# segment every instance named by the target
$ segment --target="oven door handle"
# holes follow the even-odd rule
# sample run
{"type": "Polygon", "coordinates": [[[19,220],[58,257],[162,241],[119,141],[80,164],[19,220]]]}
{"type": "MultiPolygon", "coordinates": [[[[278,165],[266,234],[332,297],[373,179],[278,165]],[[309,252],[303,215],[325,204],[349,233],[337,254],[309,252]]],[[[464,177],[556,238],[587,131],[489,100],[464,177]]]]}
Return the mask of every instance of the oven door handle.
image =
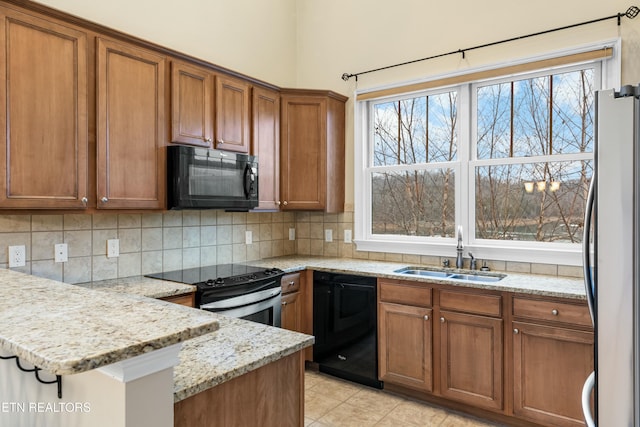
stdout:
{"type": "Polygon", "coordinates": [[[276,287],[268,289],[250,293],[205,304],[200,306],[201,309],[210,310],[227,309],[256,303],[276,297],[281,294],[281,287],[276,287]]]}

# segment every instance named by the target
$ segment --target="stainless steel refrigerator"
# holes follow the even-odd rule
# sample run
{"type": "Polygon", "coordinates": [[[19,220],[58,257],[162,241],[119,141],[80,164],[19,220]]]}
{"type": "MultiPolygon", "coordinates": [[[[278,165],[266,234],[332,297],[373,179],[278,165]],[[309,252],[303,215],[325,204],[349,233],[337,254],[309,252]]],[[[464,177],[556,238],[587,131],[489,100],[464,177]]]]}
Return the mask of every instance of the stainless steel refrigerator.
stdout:
{"type": "Polygon", "coordinates": [[[583,410],[588,426],[609,427],[640,427],[640,366],[639,361],[640,261],[640,87],[625,86],[620,91],[608,90],[596,92],[596,126],[595,171],[591,186],[585,221],[584,254],[585,284],[596,335],[595,374],[588,379],[583,390],[583,410]],[[590,407],[591,385],[595,390],[595,406],[590,407]],[[592,245],[589,243],[591,224],[593,224],[592,245]]]}

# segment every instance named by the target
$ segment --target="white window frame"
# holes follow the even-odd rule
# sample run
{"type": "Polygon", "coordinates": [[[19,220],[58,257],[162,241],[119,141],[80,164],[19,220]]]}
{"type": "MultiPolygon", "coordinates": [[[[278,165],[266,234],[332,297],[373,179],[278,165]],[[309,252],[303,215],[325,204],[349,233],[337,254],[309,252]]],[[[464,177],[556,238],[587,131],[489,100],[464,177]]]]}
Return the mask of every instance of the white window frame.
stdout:
{"type": "MultiPolygon", "coordinates": [[[[430,90],[354,102],[354,196],[354,241],[359,251],[394,253],[455,257],[456,237],[430,237],[387,235],[372,235],[371,230],[371,173],[379,168],[373,166],[371,136],[372,129],[369,105],[387,100],[425,96],[456,90],[458,103],[457,156],[454,162],[426,164],[424,168],[440,168],[451,165],[455,172],[455,222],[463,227],[464,256],[473,251],[475,257],[483,259],[568,265],[582,265],[581,244],[489,240],[475,238],[475,209],[474,172],[475,166],[542,161],[551,160],[548,156],[519,158],[488,159],[476,160],[475,139],[476,133],[473,90],[488,81],[511,81],[521,76],[525,78],[579,69],[584,63],[543,69],[516,75],[507,75],[480,82],[476,81],[454,86],[440,87],[430,90]],[[463,216],[463,210],[469,213],[463,216]]],[[[620,50],[621,42],[619,38],[547,54],[465,71],[429,78],[416,83],[431,81],[486,70],[569,55],[607,47],[613,48],[613,57],[588,62],[601,64],[596,69],[595,82],[600,84],[600,89],[620,87],[620,50]]],[[[593,152],[552,156],[552,161],[593,159],[593,152]]],[[[407,85],[405,83],[391,86],[371,88],[357,94],[407,85]]],[[[406,167],[398,166],[393,169],[401,170],[406,167]]]]}

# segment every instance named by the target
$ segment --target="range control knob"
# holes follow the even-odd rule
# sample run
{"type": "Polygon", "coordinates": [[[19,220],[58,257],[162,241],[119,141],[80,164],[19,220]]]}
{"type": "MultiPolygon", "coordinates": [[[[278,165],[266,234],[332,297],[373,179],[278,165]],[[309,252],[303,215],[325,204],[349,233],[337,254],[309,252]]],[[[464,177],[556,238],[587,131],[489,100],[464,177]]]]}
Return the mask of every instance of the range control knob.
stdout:
{"type": "Polygon", "coordinates": [[[249,279],[253,280],[257,279],[257,275],[255,274],[251,274],[249,277],[249,279]]]}
{"type": "Polygon", "coordinates": [[[206,281],[206,285],[209,286],[214,286],[214,280],[210,279],[206,281]]]}
{"type": "Polygon", "coordinates": [[[214,284],[217,286],[223,285],[225,283],[223,278],[216,278],[214,284]]]}

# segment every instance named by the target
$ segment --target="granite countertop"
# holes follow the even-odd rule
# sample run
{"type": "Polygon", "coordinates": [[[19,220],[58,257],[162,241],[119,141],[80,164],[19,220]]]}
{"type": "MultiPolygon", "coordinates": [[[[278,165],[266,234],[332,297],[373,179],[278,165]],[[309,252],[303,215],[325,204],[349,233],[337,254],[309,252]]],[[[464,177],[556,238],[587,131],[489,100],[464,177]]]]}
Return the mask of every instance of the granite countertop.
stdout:
{"type": "Polygon", "coordinates": [[[134,276],[123,278],[81,283],[76,285],[95,290],[108,291],[144,296],[151,298],[162,298],[194,292],[196,291],[196,286],[171,281],[155,279],[142,276],[134,276]]]}
{"type": "Polygon", "coordinates": [[[16,355],[21,359],[54,374],[61,375],[83,372],[120,361],[215,331],[219,326],[217,318],[210,313],[140,296],[111,293],[105,298],[105,293],[0,268],[0,345],[3,355],[16,355]]]}
{"type": "MultiPolygon", "coordinates": [[[[486,273],[477,271],[449,269],[447,271],[478,274],[505,275],[503,279],[497,282],[465,282],[457,280],[414,276],[394,273],[395,270],[416,264],[407,263],[365,260],[346,258],[337,258],[302,256],[286,256],[259,260],[250,262],[250,265],[279,268],[287,272],[300,271],[306,269],[310,269],[322,271],[355,274],[449,285],[470,288],[484,289],[553,297],[558,297],[582,300],[586,299],[583,279],[576,278],[514,273],[490,272],[486,273]]],[[[442,271],[442,268],[429,266],[424,267],[442,271]]]]}
{"type": "Polygon", "coordinates": [[[220,325],[219,331],[186,341],[180,353],[180,362],[174,369],[174,401],[178,402],[203,391],[299,351],[313,344],[315,337],[246,320],[217,315],[220,325]]]}

